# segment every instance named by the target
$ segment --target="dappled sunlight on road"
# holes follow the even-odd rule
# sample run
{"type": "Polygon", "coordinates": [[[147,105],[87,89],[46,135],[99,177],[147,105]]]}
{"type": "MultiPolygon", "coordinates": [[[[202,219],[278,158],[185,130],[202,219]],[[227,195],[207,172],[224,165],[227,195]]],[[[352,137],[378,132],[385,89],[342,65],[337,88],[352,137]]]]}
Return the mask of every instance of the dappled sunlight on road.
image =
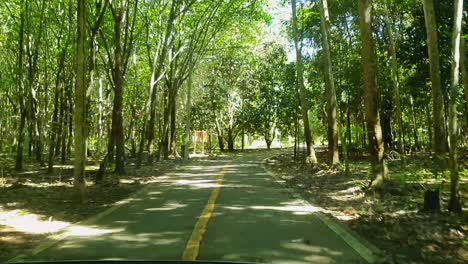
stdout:
{"type": "Polygon", "coordinates": [[[120,232],[124,230],[123,228],[113,229],[103,229],[98,226],[91,226],[93,227],[87,226],[82,226],[78,225],[78,226],[74,225],[67,229],[65,233],[66,236],[73,236],[78,237],[82,236],[83,237],[98,236],[106,234],[115,233],[120,232]]]}
{"type": "Polygon", "coordinates": [[[54,220],[50,217],[48,220],[45,216],[35,214],[22,210],[7,210],[0,207],[0,225],[4,225],[13,228],[14,231],[16,231],[34,234],[44,234],[53,233],[58,231],[70,225],[70,223],[61,221],[54,220]]]}
{"type": "Polygon", "coordinates": [[[146,208],[143,210],[148,211],[166,211],[173,210],[186,207],[188,205],[178,203],[176,202],[170,202],[168,203],[167,203],[161,207],[151,208],[146,208]]]}
{"type": "Polygon", "coordinates": [[[324,253],[328,255],[336,255],[334,256],[342,255],[343,253],[339,251],[334,251],[324,247],[307,245],[307,241],[303,241],[302,239],[298,239],[290,242],[285,242],[281,245],[285,248],[298,250],[316,254],[324,253]]]}
{"type": "Polygon", "coordinates": [[[320,211],[320,210],[310,206],[298,205],[286,205],[284,206],[252,206],[248,207],[251,209],[258,210],[272,210],[288,212],[292,212],[293,214],[300,215],[305,215],[312,214],[312,213],[320,211]]]}

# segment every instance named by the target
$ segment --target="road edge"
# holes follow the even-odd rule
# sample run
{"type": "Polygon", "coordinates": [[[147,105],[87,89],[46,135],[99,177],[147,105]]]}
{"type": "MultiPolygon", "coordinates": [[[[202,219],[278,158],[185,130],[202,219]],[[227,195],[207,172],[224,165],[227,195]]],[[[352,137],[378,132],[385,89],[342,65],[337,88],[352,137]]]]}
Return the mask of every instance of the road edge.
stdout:
{"type": "MultiPolygon", "coordinates": [[[[317,210],[313,210],[318,219],[335,233],[342,239],[366,261],[369,263],[377,263],[382,258],[378,257],[382,255],[383,251],[378,248],[374,245],[352,230],[347,226],[334,218],[327,215],[317,210]]],[[[305,206],[309,206],[318,209],[324,209],[315,205],[301,194],[296,192],[291,188],[286,185],[284,180],[266,167],[266,161],[280,154],[276,154],[274,155],[263,159],[261,163],[262,168],[267,172],[267,174],[274,178],[277,183],[282,187],[288,190],[289,193],[295,198],[301,201],[305,206]]]]}

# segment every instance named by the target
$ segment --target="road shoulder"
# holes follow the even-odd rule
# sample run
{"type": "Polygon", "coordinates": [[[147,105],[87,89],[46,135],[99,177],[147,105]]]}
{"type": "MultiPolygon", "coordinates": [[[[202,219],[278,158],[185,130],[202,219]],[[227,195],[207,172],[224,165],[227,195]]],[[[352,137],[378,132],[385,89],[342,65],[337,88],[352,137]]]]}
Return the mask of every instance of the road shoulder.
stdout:
{"type": "Polygon", "coordinates": [[[284,188],[287,189],[291,196],[301,201],[304,206],[310,207],[319,220],[323,223],[341,238],[363,258],[369,263],[377,263],[383,258],[383,251],[379,249],[368,241],[363,238],[353,231],[347,226],[333,218],[323,213],[325,210],[320,207],[315,205],[315,203],[298,192],[288,186],[283,178],[272,170],[268,168],[267,164],[268,160],[278,155],[278,153],[262,160],[262,168],[279,184],[284,188]]]}

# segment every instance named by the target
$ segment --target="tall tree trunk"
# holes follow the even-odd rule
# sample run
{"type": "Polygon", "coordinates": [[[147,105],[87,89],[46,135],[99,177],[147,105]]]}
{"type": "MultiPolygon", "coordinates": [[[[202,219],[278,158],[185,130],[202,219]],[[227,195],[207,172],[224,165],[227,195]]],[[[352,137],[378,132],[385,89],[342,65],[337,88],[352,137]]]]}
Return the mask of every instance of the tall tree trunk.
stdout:
{"type": "MultiPolygon", "coordinates": [[[[67,155],[66,146],[67,133],[68,123],[69,117],[68,117],[69,109],[68,97],[64,94],[63,93],[62,110],[62,121],[61,130],[60,145],[61,163],[65,165],[67,155]]],[[[69,87],[65,88],[65,89],[69,90],[69,87]]]]}
{"type": "Polygon", "coordinates": [[[123,76],[123,48],[121,42],[122,32],[122,22],[125,10],[120,6],[114,16],[114,37],[115,49],[114,51],[115,63],[113,75],[114,87],[114,94],[112,118],[112,136],[114,140],[116,152],[115,153],[115,173],[120,174],[125,174],[125,143],[123,123],[123,87],[124,83],[123,76]]]}
{"type": "Polygon", "coordinates": [[[463,11],[463,0],[454,0],[454,18],[452,40],[452,59],[451,82],[449,105],[449,138],[450,146],[449,150],[450,162],[450,180],[451,184],[450,191],[450,199],[448,205],[449,211],[456,212],[462,212],[461,203],[461,197],[459,191],[458,155],[457,151],[458,147],[458,132],[457,109],[457,99],[459,90],[460,64],[460,46],[461,30],[463,11]]]}
{"type": "Polygon", "coordinates": [[[98,160],[101,156],[101,149],[103,133],[104,122],[103,117],[103,86],[102,77],[99,78],[98,99],[98,106],[97,104],[98,112],[98,136],[96,144],[96,163],[100,162],[98,160]]]}
{"type": "MultiPolygon", "coordinates": [[[[52,127],[50,135],[49,153],[48,160],[48,172],[51,173],[53,172],[53,166],[54,158],[58,150],[57,146],[58,138],[60,138],[59,129],[59,116],[60,98],[61,90],[63,86],[63,82],[62,75],[63,70],[66,56],[66,48],[62,48],[58,61],[58,67],[56,76],[54,98],[54,105],[52,121],[52,127]]],[[[67,41],[64,45],[64,47],[68,46],[69,37],[67,37],[67,41]]],[[[59,37],[57,46],[60,46],[60,37],[59,37]]],[[[61,31],[60,36],[61,36],[62,32],[61,31]]]]}
{"type": "MultiPolygon", "coordinates": [[[[396,46],[393,31],[393,21],[391,21],[388,15],[389,13],[387,8],[385,8],[385,22],[386,26],[389,43],[390,58],[391,64],[391,75],[393,87],[393,93],[394,97],[393,99],[396,109],[394,117],[397,121],[398,148],[398,152],[401,154],[404,154],[403,128],[402,115],[401,103],[400,90],[400,86],[398,70],[398,65],[396,51],[396,46]]],[[[388,1],[385,6],[388,4],[388,1]]]]}
{"type": "Polygon", "coordinates": [[[65,86],[65,80],[62,87],[63,88],[59,90],[59,113],[57,130],[57,134],[54,153],[54,158],[59,156],[61,150],[61,146],[63,131],[64,108],[64,104],[63,103],[64,99],[63,97],[65,86]]]}
{"type": "Polygon", "coordinates": [[[297,108],[296,108],[294,121],[294,158],[297,160],[299,152],[299,114],[297,108]]]}
{"type": "Polygon", "coordinates": [[[325,82],[327,102],[328,145],[328,149],[330,157],[330,161],[331,165],[339,164],[338,134],[339,134],[338,128],[337,117],[337,101],[332,66],[331,54],[329,44],[329,21],[328,0],[321,0],[321,9],[320,7],[321,15],[322,43],[323,47],[324,59],[324,68],[325,82]]]}
{"type": "MultiPolygon", "coordinates": [[[[169,118],[168,106],[169,102],[169,89],[167,86],[164,90],[162,101],[162,111],[163,109],[162,122],[160,120],[158,121],[159,125],[159,129],[158,133],[160,138],[159,139],[157,154],[157,159],[159,162],[162,152],[163,154],[163,142],[164,134],[166,130],[166,125],[168,124],[169,118]]],[[[155,122],[151,120],[151,118],[155,118],[155,116],[151,115],[150,120],[150,124],[148,128],[148,163],[152,163],[154,159],[155,152],[154,145],[153,140],[154,142],[154,125],[150,125],[155,122]]]]}
{"type": "Polygon", "coordinates": [[[227,134],[228,151],[234,151],[235,149],[235,141],[234,132],[232,127],[228,127],[227,132],[228,136],[227,134]]]}
{"type": "MultiPolygon", "coordinates": [[[[164,65],[167,54],[172,43],[173,38],[171,38],[172,34],[172,30],[174,25],[178,3],[173,1],[171,5],[169,16],[167,21],[166,28],[164,36],[164,41],[157,48],[154,54],[153,59],[151,81],[150,80],[149,91],[150,97],[147,103],[146,114],[149,115],[149,121],[145,123],[142,131],[147,141],[148,159],[149,162],[152,162],[154,154],[154,132],[155,128],[156,112],[157,92],[156,85],[162,77],[161,73],[164,65]]],[[[139,159],[140,161],[143,150],[144,149],[140,149],[139,159]]],[[[144,144],[140,142],[140,145],[144,144]]]]}
{"type": "Polygon", "coordinates": [[[427,43],[430,66],[430,72],[432,87],[433,116],[434,134],[434,150],[437,156],[446,153],[446,148],[447,142],[445,126],[444,107],[444,98],[441,86],[440,69],[440,59],[438,46],[438,42],[436,18],[434,8],[434,0],[423,0],[424,12],[427,35],[427,43]]]}
{"type": "Polygon", "coordinates": [[[225,150],[225,146],[224,137],[222,134],[218,134],[218,144],[221,152],[223,152],[225,150]]]}
{"type": "Polygon", "coordinates": [[[414,107],[414,100],[412,96],[411,95],[410,99],[411,119],[413,136],[414,140],[414,150],[418,150],[420,146],[418,134],[418,130],[416,120],[416,115],[414,107]]]}
{"type": "MultiPolygon", "coordinates": [[[[218,142],[219,148],[220,146],[220,151],[224,151],[225,147],[224,137],[222,127],[221,129],[220,124],[217,116],[216,113],[214,113],[215,117],[215,126],[217,134],[218,142]]],[[[196,151],[194,148],[194,152],[196,151]]]]}
{"type": "Polygon", "coordinates": [[[384,144],[385,151],[391,151],[393,148],[393,136],[391,123],[392,119],[392,102],[386,98],[384,97],[381,105],[380,114],[380,124],[382,129],[382,133],[384,144]]]}
{"type": "Polygon", "coordinates": [[[464,128],[465,129],[461,130],[465,132],[461,135],[464,137],[465,143],[467,139],[468,141],[468,59],[466,41],[464,38],[461,38],[460,49],[461,56],[460,59],[461,63],[460,65],[462,72],[463,77],[464,95],[464,103],[463,107],[464,111],[464,128]]]}
{"type": "Polygon", "coordinates": [[[70,113],[74,113],[73,105],[72,90],[70,89],[68,89],[68,93],[69,111],[67,123],[68,125],[67,136],[66,149],[66,153],[68,157],[71,157],[72,146],[73,136],[73,115],[70,113]]]}
{"type": "Polygon", "coordinates": [[[432,124],[432,120],[433,120],[431,116],[430,108],[431,107],[427,106],[426,112],[427,118],[426,116],[427,121],[428,135],[428,143],[427,148],[430,150],[432,150],[432,145],[433,137],[432,128],[433,128],[432,124]]]}
{"type": "MultiPolygon", "coordinates": [[[[41,123],[39,112],[39,86],[36,81],[36,75],[38,67],[38,62],[40,45],[42,38],[42,33],[46,30],[40,30],[34,35],[32,31],[28,33],[27,37],[28,45],[26,45],[26,50],[28,61],[28,83],[27,96],[28,104],[29,136],[29,155],[32,155],[31,151],[34,150],[36,159],[40,164],[41,168],[44,165],[42,157],[43,145],[41,123]]],[[[43,0],[40,5],[40,9],[39,28],[43,28],[45,8],[45,1],[43,0]]],[[[31,31],[31,16],[26,16],[26,23],[28,30],[31,31]]]]}
{"type": "Polygon", "coordinates": [[[362,65],[364,85],[364,101],[367,126],[367,132],[369,144],[369,152],[372,160],[371,163],[371,168],[372,178],[370,184],[371,188],[377,188],[382,185],[387,178],[387,172],[384,157],[384,146],[382,138],[382,133],[379,120],[379,111],[376,72],[376,67],[374,45],[372,34],[372,0],[359,0],[359,21],[361,33],[362,47],[362,65]]]}
{"type": "Polygon", "coordinates": [[[167,91],[168,89],[167,95],[168,93],[167,103],[164,109],[163,128],[159,146],[158,155],[158,160],[160,159],[161,155],[161,153],[164,159],[168,159],[169,155],[169,149],[170,133],[169,133],[171,118],[171,114],[174,103],[175,105],[176,96],[176,92],[175,90],[176,88],[172,82],[168,83],[167,91]]]}
{"type": "Polygon", "coordinates": [[[183,155],[183,159],[185,160],[189,160],[189,152],[191,125],[191,101],[192,81],[192,72],[190,72],[188,78],[187,90],[186,105],[186,120],[185,135],[185,139],[184,144],[185,148],[182,150],[184,151],[183,155]]]}
{"type": "MultiPolygon", "coordinates": [[[[89,43],[88,41],[89,49],[88,74],[86,97],[86,102],[87,102],[85,111],[86,123],[85,129],[86,137],[88,137],[90,132],[89,129],[91,126],[91,117],[90,112],[91,104],[90,96],[94,88],[95,80],[95,74],[97,55],[97,47],[98,49],[97,37],[102,22],[104,18],[104,14],[106,10],[107,5],[105,0],[95,0],[95,11],[93,15],[93,20],[91,25],[89,43]]],[[[102,129],[102,119],[101,121],[102,113],[102,84],[100,79],[99,81],[99,96],[98,100],[97,105],[99,112],[97,123],[98,136],[96,144],[96,150],[94,156],[96,163],[98,163],[101,156],[101,152],[100,149],[101,145],[102,129]]]]}
{"type": "Polygon", "coordinates": [[[176,105],[177,103],[175,99],[173,105],[172,103],[171,112],[171,121],[170,128],[171,132],[170,137],[170,154],[174,156],[175,157],[177,157],[178,153],[177,152],[177,148],[176,144],[177,138],[176,116],[176,105]]]}
{"type": "Polygon", "coordinates": [[[295,45],[296,59],[297,83],[297,87],[299,91],[301,107],[301,112],[304,125],[304,134],[306,142],[306,153],[307,151],[306,163],[313,165],[317,164],[317,160],[313,146],[313,142],[312,131],[310,127],[308,112],[309,108],[306,94],[306,90],[304,84],[304,68],[302,60],[301,43],[301,38],[299,33],[298,26],[296,6],[296,0],[291,0],[293,29],[293,36],[295,45]]]}
{"type": "Polygon", "coordinates": [[[18,171],[22,170],[23,166],[23,155],[25,131],[26,119],[26,114],[24,98],[23,70],[24,34],[25,15],[24,6],[24,0],[21,0],[20,5],[20,24],[19,33],[18,52],[17,78],[17,84],[19,99],[20,123],[18,129],[18,135],[16,151],[15,168],[18,171]]]}
{"type": "Polygon", "coordinates": [[[74,156],[74,186],[77,192],[77,196],[82,203],[85,198],[85,181],[86,149],[86,118],[85,114],[86,102],[86,54],[85,49],[86,33],[85,29],[87,0],[78,0],[78,6],[77,17],[78,21],[77,28],[77,44],[76,67],[76,84],[75,93],[74,132],[75,151],[74,156]]]}

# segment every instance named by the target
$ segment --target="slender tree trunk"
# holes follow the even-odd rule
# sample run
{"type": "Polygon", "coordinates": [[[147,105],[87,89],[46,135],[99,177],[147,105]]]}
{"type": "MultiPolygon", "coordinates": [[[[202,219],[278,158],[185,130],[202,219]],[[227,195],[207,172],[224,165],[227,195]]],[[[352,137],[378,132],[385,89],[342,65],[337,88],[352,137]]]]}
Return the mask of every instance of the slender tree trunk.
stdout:
{"type": "Polygon", "coordinates": [[[19,171],[23,169],[23,155],[24,143],[26,120],[26,114],[24,98],[23,70],[24,34],[25,15],[24,8],[24,0],[21,0],[20,5],[20,26],[19,31],[18,52],[17,78],[17,83],[19,98],[20,123],[18,129],[18,134],[16,152],[15,166],[15,170],[19,171]]]}
{"type": "Polygon", "coordinates": [[[459,191],[458,151],[458,137],[457,104],[457,99],[459,90],[460,64],[460,54],[461,30],[463,11],[463,0],[454,0],[454,18],[452,40],[452,59],[451,82],[449,105],[449,138],[450,146],[449,150],[450,162],[450,199],[448,205],[449,211],[456,212],[462,212],[461,201],[461,197],[459,191]]]}
{"type": "Polygon", "coordinates": [[[272,139],[269,137],[265,137],[266,144],[267,146],[267,150],[270,150],[271,149],[272,139]]]}
{"type": "Polygon", "coordinates": [[[463,106],[464,112],[464,127],[462,135],[464,137],[465,143],[468,138],[468,59],[466,41],[464,38],[461,38],[460,49],[460,54],[461,52],[460,59],[461,63],[460,65],[463,77],[464,95],[464,102],[463,106]]]}
{"type": "Polygon", "coordinates": [[[377,188],[382,185],[387,178],[387,174],[384,156],[384,146],[382,138],[382,133],[379,120],[379,111],[377,87],[376,70],[374,44],[372,34],[372,0],[359,0],[359,17],[362,45],[362,60],[364,87],[364,99],[369,145],[369,150],[372,161],[372,175],[371,188],[377,188]]]}
{"type": "Polygon", "coordinates": [[[124,7],[119,7],[114,17],[114,35],[115,51],[114,49],[115,64],[113,76],[114,86],[114,94],[112,118],[112,136],[114,140],[116,152],[115,153],[115,173],[120,174],[125,174],[125,143],[123,123],[123,48],[121,43],[122,31],[122,22],[124,14],[124,7]]]}
{"type": "Polygon", "coordinates": [[[412,96],[411,95],[410,99],[411,119],[413,136],[414,140],[414,150],[418,150],[420,146],[418,134],[418,130],[416,120],[416,115],[414,107],[414,100],[412,96]]]}
{"type": "Polygon", "coordinates": [[[392,121],[392,102],[388,99],[389,98],[384,96],[381,106],[380,113],[380,124],[382,129],[382,133],[384,144],[385,151],[391,151],[393,148],[393,136],[391,123],[392,121]]]}
{"type": "Polygon", "coordinates": [[[130,152],[130,156],[134,158],[136,154],[135,132],[134,128],[137,119],[136,108],[133,104],[131,107],[131,118],[129,126],[128,124],[127,134],[125,138],[125,142],[130,141],[131,148],[130,152]]]}
{"type": "Polygon", "coordinates": [[[423,0],[424,12],[427,35],[427,42],[430,66],[430,72],[432,87],[433,116],[434,134],[434,150],[437,155],[441,155],[446,153],[446,148],[447,142],[445,126],[444,107],[444,98],[441,86],[440,69],[440,59],[438,46],[438,42],[436,18],[434,8],[434,0],[423,0]]]}
{"type": "Polygon", "coordinates": [[[98,109],[98,136],[96,146],[96,163],[100,163],[98,159],[101,157],[101,149],[103,134],[103,128],[104,124],[103,115],[103,86],[102,77],[99,78],[98,99],[98,103],[97,107],[98,109]]]}
{"type": "Polygon", "coordinates": [[[169,151],[170,135],[169,131],[171,119],[171,114],[174,103],[175,105],[176,90],[175,92],[176,87],[174,87],[174,83],[170,82],[167,85],[167,91],[168,96],[166,100],[167,100],[167,103],[164,109],[163,125],[162,134],[160,140],[159,148],[158,153],[158,160],[160,159],[161,155],[161,153],[164,159],[168,159],[169,155],[169,151]]]}
{"type": "Polygon", "coordinates": [[[328,149],[330,157],[330,161],[331,165],[339,164],[338,134],[339,134],[338,128],[337,117],[337,101],[333,73],[331,55],[329,44],[329,23],[328,0],[321,0],[321,20],[322,38],[324,57],[324,66],[326,94],[327,99],[328,141],[328,149]]]}
{"type": "MultiPolygon", "coordinates": [[[[169,96],[169,88],[165,87],[162,102],[162,124],[159,117],[158,123],[158,127],[159,140],[157,154],[157,159],[159,162],[162,152],[163,154],[163,142],[164,134],[166,130],[166,124],[167,126],[169,116],[168,113],[169,96]]],[[[151,125],[151,117],[150,120],[150,124],[148,128],[148,163],[152,163],[154,159],[155,152],[154,145],[154,125],[151,125]]]]}
{"type": "Polygon", "coordinates": [[[433,139],[432,130],[432,122],[431,113],[428,105],[426,111],[426,115],[428,134],[427,136],[428,140],[427,149],[428,147],[429,153],[432,149],[432,137],[433,139]]]}
{"type": "Polygon", "coordinates": [[[114,92],[113,109],[112,118],[112,137],[114,138],[115,148],[115,173],[120,174],[125,174],[125,163],[124,165],[125,157],[125,150],[124,146],[125,142],[123,128],[123,83],[119,81],[115,83],[114,92]]]}
{"type": "MultiPolygon", "coordinates": [[[[68,129],[68,119],[69,121],[68,115],[69,109],[68,98],[65,94],[65,90],[63,95],[62,110],[62,121],[61,130],[60,145],[61,163],[65,165],[67,154],[66,147],[67,131],[68,133],[67,127],[68,129]]],[[[69,89],[69,87],[68,87],[64,89],[69,89]]]]}
{"type": "Polygon", "coordinates": [[[235,144],[235,139],[233,133],[234,135],[233,130],[233,128],[232,127],[228,127],[227,134],[228,132],[227,139],[228,147],[228,151],[234,151],[235,149],[234,142],[235,144]]]}
{"type": "Polygon", "coordinates": [[[176,147],[177,135],[176,116],[176,111],[177,103],[175,99],[173,105],[172,103],[171,112],[171,121],[170,128],[171,132],[170,137],[170,153],[175,157],[177,157],[178,153],[177,152],[177,145],[176,147]]]}
{"type": "Polygon", "coordinates": [[[160,135],[160,139],[157,156],[157,160],[159,161],[161,157],[161,154],[164,158],[164,153],[167,153],[167,140],[166,140],[168,132],[168,126],[170,114],[169,111],[169,105],[168,99],[165,99],[165,104],[163,114],[162,127],[160,135]]]}
{"type": "Polygon", "coordinates": [[[308,112],[309,108],[309,102],[307,101],[306,90],[304,84],[304,67],[302,62],[301,45],[301,38],[299,33],[298,26],[296,7],[296,0],[291,0],[293,29],[293,36],[295,45],[296,57],[297,84],[297,86],[299,91],[302,117],[304,125],[304,134],[306,142],[306,150],[307,152],[306,163],[313,165],[317,164],[317,160],[313,146],[313,142],[312,131],[310,127],[308,112]]]}
{"type": "Polygon", "coordinates": [[[348,95],[348,98],[346,108],[346,119],[347,133],[347,137],[348,143],[347,141],[348,148],[353,144],[352,139],[351,119],[350,104],[350,100],[348,95]]]}
{"type": "Polygon", "coordinates": [[[401,103],[400,90],[400,86],[398,70],[398,64],[396,52],[396,47],[393,30],[393,23],[390,19],[388,15],[388,10],[389,9],[385,8],[385,21],[389,42],[389,46],[391,65],[391,75],[393,87],[393,93],[394,97],[393,99],[396,109],[394,117],[397,121],[398,148],[398,152],[401,154],[404,154],[403,127],[402,114],[401,103]]]}
{"type": "Polygon", "coordinates": [[[166,29],[163,42],[157,48],[153,56],[152,73],[149,88],[149,94],[150,96],[147,102],[145,116],[149,116],[149,121],[145,120],[142,131],[142,136],[140,144],[140,148],[137,161],[137,165],[140,166],[143,152],[144,140],[147,140],[146,148],[148,152],[148,162],[152,163],[154,156],[154,135],[156,116],[157,90],[156,85],[159,81],[160,77],[168,51],[172,40],[171,36],[177,9],[178,3],[173,1],[171,7],[166,26],[166,29]]]}
{"type": "Polygon", "coordinates": [[[362,131],[363,132],[361,136],[361,142],[362,142],[361,146],[364,147],[367,145],[367,141],[368,131],[366,124],[366,121],[365,112],[362,111],[361,113],[361,117],[362,131]]]}
{"type": "MultiPolygon", "coordinates": [[[[91,26],[89,42],[88,41],[89,49],[88,74],[86,97],[86,103],[87,101],[85,112],[86,130],[85,132],[87,138],[90,132],[89,129],[91,127],[90,102],[91,104],[90,96],[94,88],[95,78],[95,74],[97,54],[98,43],[97,42],[97,37],[102,22],[104,18],[104,13],[106,9],[106,2],[103,0],[95,0],[96,7],[94,15],[93,22],[91,26]]],[[[97,123],[97,130],[98,136],[96,144],[96,150],[94,154],[95,163],[99,163],[101,157],[101,153],[102,125],[102,82],[99,77],[99,96],[97,104],[98,111],[99,111],[97,123]]]]}
{"type": "Polygon", "coordinates": [[[297,109],[296,108],[295,114],[294,131],[294,158],[296,159],[298,158],[299,148],[299,114],[297,109]]]}
{"type": "MultiPolygon", "coordinates": [[[[150,156],[154,156],[154,131],[155,129],[156,111],[157,93],[155,85],[151,85],[150,90],[149,110],[148,112],[149,114],[149,119],[147,122],[145,119],[146,126],[145,124],[145,129],[143,130],[144,136],[142,140],[146,139],[147,142],[146,147],[150,156]]],[[[140,151],[143,152],[142,148],[140,151]]]]}
{"type": "Polygon", "coordinates": [[[218,144],[221,152],[223,152],[225,150],[225,146],[224,137],[222,134],[218,134],[218,144]]]}
{"type": "Polygon", "coordinates": [[[68,89],[68,99],[69,105],[68,107],[69,111],[67,123],[68,125],[67,136],[66,149],[66,153],[68,157],[71,157],[72,144],[73,138],[73,115],[70,113],[74,113],[72,91],[71,89],[68,89]]]}
{"type": "Polygon", "coordinates": [[[54,153],[54,158],[59,156],[61,150],[61,146],[63,131],[64,108],[63,100],[64,101],[63,95],[65,87],[65,83],[64,81],[62,88],[59,92],[59,113],[57,130],[57,134],[54,153]]]}
{"type": "Polygon", "coordinates": [[[219,148],[220,146],[220,151],[224,151],[225,148],[224,137],[222,129],[220,126],[218,118],[215,112],[215,124],[218,140],[219,148]]]}
{"type": "Polygon", "coordinates": [[[192,80],[192,73],[193,72],[189,73],[187,88],[186,109],[187,113],[186,114],[186,118],[185,137],[185,141],[184,145],[185,145],[183,156],[184,160],[189,160],[189,150],[191,126],[191,100],[192,80]]]}
{"type": "MultiPolygon", "coordinates": [[[[51,173],[53,172],[53,166],[54,158],[58,150],[57,145],[59,137],[60,139],[59,125],[60,127],[59,120],[59,116],[60,98],[61,90],[63,85],[62,81],[62,74],[64,66],[66,55],[66,49],[67,48],[62,48],[60,56],[58,62],[58,67],[56,77],[55,85],[54,104],[53,114],[52,121],[52,128],[50,136],[50,140],[48,162],[48,172],[51,173]]],[[[64,43],[65,47],[68,45],[69,38],[67,36],[67,40],[65,44],[64,43]]],[[[58,46],[60,46],[60,37],[58,40],[58,46]]]]}
{"type": "MultiPolygon", "coordinates": [[[[139,149],[136,164],[137,168],[141,167],[143,157],[143,153],[146,140],[147,142],[148,155],[150,151],[150,148],[152,152],[154,149],[153,143],[154,139],[154,132],[155,120],[156,108],[157,96],[156,98],[157,93],[155,87],[155,82],[156,76],[153,68],[153,71],[150,82],[149,87],[149,94],[150,96],[146,104],[145,111],[145,117],[149,117],[149,121],[145,118],[141,131],[141,135],[139,145],[139,149]]],[[[153,64],[155,64],[157,59],[157,54],[155,56],[153,64]]]]}
{"type": "MultiPolygon", "coordinates": [[[[36,82],[36,75],[38,67],[38,62],[40,45],[42,38],[42,33],[46,30],[40,30],[34,35],[32,31],[27,34],[28,45],[26,45],[26,51],[28,59],[28,92],[27,96],[28,100],[29,140],[30,145],[29,152],[30,157],[33,149],[37,160],[42,168],[44,164],[42,157],[43,145],[41,123],[41,119],[39,113],[39,86],[36,82]]],[[[40,5],[40,9],[39,28],[43,28],[45,8],[45,1],[43,0],[40,5]]],[[[31,31],[31,17],[27,15],[26,20],[27,28],[31,31]]]]}
{"type": "Polygon", "coordinates": [[[86,110],[85,112],[86,104],[86,54],[85,49],[86,33],[85,29],[87,0],[78,0],[78,9],[77,16],[78,20],[77,29],[77,44],[76,67],[76,79],[75,98],[74,127],[75,131],[74,136],[75,147],[74,160],[74,186],[77,192],[77,196],[82,203],[85,198],[85,176],[86,154],[86,110]]]}

